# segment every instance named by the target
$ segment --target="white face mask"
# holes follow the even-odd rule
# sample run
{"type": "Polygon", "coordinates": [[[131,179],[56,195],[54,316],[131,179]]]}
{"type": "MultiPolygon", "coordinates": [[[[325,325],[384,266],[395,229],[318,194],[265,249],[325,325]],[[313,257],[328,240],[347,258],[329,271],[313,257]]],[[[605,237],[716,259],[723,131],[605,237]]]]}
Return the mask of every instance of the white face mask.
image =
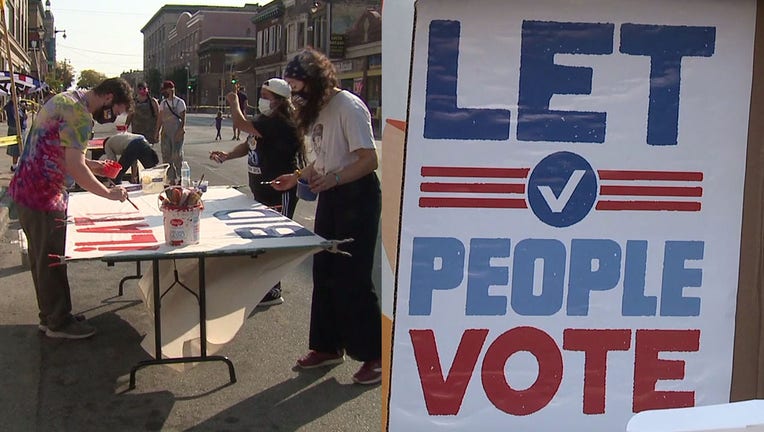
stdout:
{"type": "Polygon", "coordinates": [[[270,115],[273,110],[272,111],[271,105],[271,101],[267,99],[261,98],[259,98],[258,103],[258,108],[261,113],[265,115],[270,115]]]}

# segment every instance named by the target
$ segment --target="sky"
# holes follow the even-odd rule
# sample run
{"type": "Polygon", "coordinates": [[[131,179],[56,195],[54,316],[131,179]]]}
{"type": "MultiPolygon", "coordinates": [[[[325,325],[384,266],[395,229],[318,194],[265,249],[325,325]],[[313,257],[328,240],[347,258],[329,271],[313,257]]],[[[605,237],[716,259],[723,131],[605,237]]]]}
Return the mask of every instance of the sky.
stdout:
{"type": "Polygon", "coordinates": [[[73,67],[75,74],[75,83],[81,70],[91,69],[104,74],[108,77],[118,76],[123,72],[143,69],[143,35],[140,31],[164,4],[183,5],[233,6],[241,7],[248,3],[266,4],[269,0],[235,0],[184,0],[172,1],[142,0],[86,2],[79,0],[50,0],[57,30],[66,30],[66,39],[61,32],[56,34],[57,42],[56,61],[67,60],[73,67]]]}

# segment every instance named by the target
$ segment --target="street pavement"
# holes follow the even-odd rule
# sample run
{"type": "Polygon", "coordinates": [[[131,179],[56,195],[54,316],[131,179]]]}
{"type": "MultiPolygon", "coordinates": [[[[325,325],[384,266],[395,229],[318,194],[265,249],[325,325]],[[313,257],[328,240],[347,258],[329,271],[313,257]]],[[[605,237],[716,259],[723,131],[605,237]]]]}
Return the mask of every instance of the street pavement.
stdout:
{"type": "MultiPolygon", "coordinates": [[[[255,311],[232,341],[219,352],[233,361],[239,382],[229,385],[227,369],[222,362],[211,362],[180,372],[165,366],[150,366],[137,372],[137,389],[128,391],[129,371],[136,362],[150,358],[139,344],[153,323],[136,291],[136,282],[127,282],[124,296],[116,296],[119,279],[135,272],[135,264],[124,263],[109,267],[100,260],[68,264],[74,311],[85,315],[99,331],[91,340],[68,341],[46,338],[37,328],[37,307],[30,273],[22,264],[17,239],[18,224],[2,196],[10,178],[10,158],[0,149],[0,385],[0,431],[299,431],[360,432],[381,430],[381,387],[353,385],[351,376],[361,364],[350,359],[337,367],[306,371],[293,370],[294,361],[307,350],[311,294],[311,259],[306,260],[282,280],[285,303],[255,311]]],[[[211,149],[229,150],[234,144],[229,120],[224,121],[222,141],[214,141],[215,131],[212,115],[189,114],[185,150],[195,180],[204,173],[211,185],[246,185],[245,158],[218,165],[207,158],[211,149]]],[[[295,219],[312,230],[313,203],[299,202],[295,219]]],[[[114,125],[97,125],[96,138],[115,133],[114,125]]],[[[379,269],[374,276],[379,287],[379,269]]]]}

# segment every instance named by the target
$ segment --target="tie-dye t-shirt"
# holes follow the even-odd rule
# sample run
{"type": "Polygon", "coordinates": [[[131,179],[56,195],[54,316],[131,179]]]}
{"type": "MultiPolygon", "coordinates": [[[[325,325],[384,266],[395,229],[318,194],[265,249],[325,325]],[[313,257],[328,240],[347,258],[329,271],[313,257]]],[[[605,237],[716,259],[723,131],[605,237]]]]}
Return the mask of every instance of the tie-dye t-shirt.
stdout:
{"type": "Polygon", "coordinates": [[[65,147],[74,148],[85,153],[92,128],[92,116],[87,109],[84,91],[72,91],[57,94],[41,107],[34,120],[26,139],[18,167],[11,181],[8,192],[15,202],[31,209],[43,211],[65,211],[67,206],[67,188],[73,186],[74,181],[66,172],[64,156],[65,147]]]}

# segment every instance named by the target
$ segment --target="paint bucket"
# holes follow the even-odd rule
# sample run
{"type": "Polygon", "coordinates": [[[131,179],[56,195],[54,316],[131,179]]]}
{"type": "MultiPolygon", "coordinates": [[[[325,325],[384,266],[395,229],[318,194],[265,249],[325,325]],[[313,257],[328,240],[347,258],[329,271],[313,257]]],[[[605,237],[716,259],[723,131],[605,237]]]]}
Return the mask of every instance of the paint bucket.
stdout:
{"type": "Polygon", "coordinates": [[[121,170],[122,170],[122,166],[117,161],[111,160],[105,160],[103,167],[103,172],[105,176],[111,179],[115,179],[121,170]]]}
{"type": "Polygon", "coordinates": [[[318,195],[311,191],[310,187],[307,181],[299,177],[297,185],[297,196],[301,199],[307,201],[315,201],[318,195]]]}
{"type": "Polygon", "coordinates": [[[167,205],[160,206],[163,215],[164,231],[166,244],[170,246],[182,246],[191,245],[199,243],[200,231],[200,218],[203,207],[204,206],[200,204],[192,207],[182,207],[167,205]]]}
{"type": "Polygon", "coordinates": [[[143,192],[151,194],[155,193],[159,193],[163,191],[167,182],[167,171],[170,164],[164,163],[149,169],[143,169],[140,173],[141,185],[143,192]]]}

